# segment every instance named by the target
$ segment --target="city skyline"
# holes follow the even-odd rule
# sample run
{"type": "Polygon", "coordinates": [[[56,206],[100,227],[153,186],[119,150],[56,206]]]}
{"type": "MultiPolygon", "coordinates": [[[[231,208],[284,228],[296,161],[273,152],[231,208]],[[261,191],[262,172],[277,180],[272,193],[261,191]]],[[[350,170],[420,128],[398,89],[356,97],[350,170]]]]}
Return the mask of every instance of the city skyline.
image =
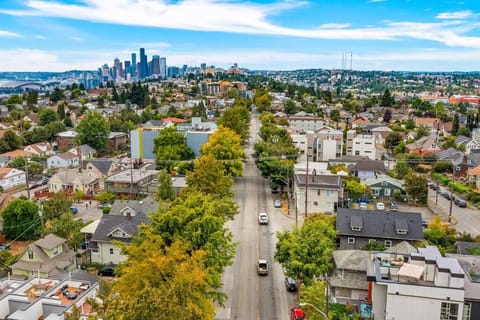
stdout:
{"type": "Polygon", "coordinates": [[[226,69],[235,63],[252,70],[287,70],[311,68],[370,70],[445,71],[477,71],[480,54],[480,4],[474,1],[453,1],[367,0],[320,3],[316,1],[229,1],[225,0],[169,1],[120,0],[116,1],[82,0],[49,1],[45,0],[18,1],[0,4],[0,71],[63,71],[75,69],[94,70],[106,63],[111,64],[115,56],[121,61],[131,60],[132,49],[141,47],[153,55],[167,58],[168,65],[173,66],[208,64],[226,69]]]}

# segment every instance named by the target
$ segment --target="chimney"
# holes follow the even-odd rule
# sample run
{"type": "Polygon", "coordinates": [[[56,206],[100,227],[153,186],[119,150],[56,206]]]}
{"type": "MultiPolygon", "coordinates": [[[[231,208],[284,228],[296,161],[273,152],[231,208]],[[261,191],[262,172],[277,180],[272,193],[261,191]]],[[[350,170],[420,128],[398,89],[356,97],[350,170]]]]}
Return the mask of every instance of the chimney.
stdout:
{"type": "Polygon", "coordinates": [[[77,152],[77,156],[79,160],[79,173],[83,172],[82,171],[82,165],[83,167],[82,158],[81,150],[80,146],[77,146],[76,150],[77,152]]]}
{"type": "Polygon", "coordinates": [[[130,220],[131,218],[131,213],[132,212],[128,211],[126,213],[127,220],[130,220]]]}

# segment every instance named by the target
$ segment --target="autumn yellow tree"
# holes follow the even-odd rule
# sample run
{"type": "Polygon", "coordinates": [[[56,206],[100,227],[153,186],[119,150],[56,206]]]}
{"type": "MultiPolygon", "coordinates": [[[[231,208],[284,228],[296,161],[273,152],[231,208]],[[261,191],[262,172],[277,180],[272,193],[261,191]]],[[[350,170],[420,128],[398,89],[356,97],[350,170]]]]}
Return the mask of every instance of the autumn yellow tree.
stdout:
{"type": "Polygon", "coordinates": [[[230,129],[220,126],[217,131],[211,135],[207,142],[203,144],[200,150],[202,155],[211,155],[222,164],[225,169],[226,174],[235,177],[239,177],[243,176],[243,160],[245,159],[245,155],[240,136],[230,129]]]}
{"type": "Polygon", "coordinates": [[[214,319],[215,307],[209,293],[215,290],[211,288],[208,269],[204,264],[204,250],[189,251],[188,245],[178,241],[167,247],[165,246],[161,236],[147,232],[141,242],[133,246],[128,246],[124,248],[129,257],[122,268],[121,276],[114,284],[111,292],[106,302],[107,306],[104,319],[111,320],[169,320],[173,319],[182,320],[214,319]]]}

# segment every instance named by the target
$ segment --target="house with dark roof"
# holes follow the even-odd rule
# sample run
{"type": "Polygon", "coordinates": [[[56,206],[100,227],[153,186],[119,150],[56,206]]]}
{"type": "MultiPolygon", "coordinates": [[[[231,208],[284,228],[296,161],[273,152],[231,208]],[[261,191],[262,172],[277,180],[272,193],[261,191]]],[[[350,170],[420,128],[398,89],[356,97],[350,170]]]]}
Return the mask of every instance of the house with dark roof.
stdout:
{"type": "Polygon", "coordinates": [[[104,189],[105,183],[104,185],[104,180],[109,176],[115,174],[121,170],[120,166],[115,163],[113,159],[105,158],[101,158],[97,159],[94,159],[84,162],[84,170],[93,172],[93,175],[100,178],[99,183],[100,181],[100,189],[104,189]]]}
{"type": "Polygon", "coordinates": [[[158,202],[152,198],[148,197],[141,201],[128,200],[124,201],[116,201],[112,206],[110,213],[102,216],[95,230],[92,235],[88,244],[88,250],[90,253],[90,259],[92,263],[111,264],[118,264],[127,258],[121,253],[121,249],[112,242],[118,241],[124,244],[130,244],[133,237],[137,235],[140,225],[149,223],[149,214],[158,209],[158,202]]]}
{"type": "Polygon", "coordinates": [[[404,212],[379,211],[375,210],[357,210],[353,209],[339,208],[337,212],[336,226],[337,234],[337,247],[340,249],[363,249],[370,243],[379,243],[387,248],[395,245],[403,241],[418,241],[423,240],[422,218],[420,213],[404,212]]]}
{"type": "Polygon", "coordinates": [[[48,235],[28,245],[24,251],[19,256],[18,261],[11,266],[13,275],[29,277],[35,275],[43,277],[48,277],[57,276],[76,269],[75,256],[75,252],[67,247],[66,239],[57,236],[53,234],[48,234],[48,235]]]}
{"type": "Polygon", "coordinates": [[[387,170],[383,161],[380,160],[358,159],[353,169],[353,175],[359,178],[362,180],[375,177],[381,174],[386,174],[387,170]]]}
{"type": "Polygon", "coordinates": [[[306,201],[296,201],[296,204],[298,212],[317,213],[332,213],[336,212],[339,202],[342,203],[343,191],[343,187],[341,177],[336,175],[317,174],[314,168],[307,176],[306,172],[295,172],[294,177],[294,194],[296,199],[305,199],[305,194],[307,189],[307,197],[306,201]]]}

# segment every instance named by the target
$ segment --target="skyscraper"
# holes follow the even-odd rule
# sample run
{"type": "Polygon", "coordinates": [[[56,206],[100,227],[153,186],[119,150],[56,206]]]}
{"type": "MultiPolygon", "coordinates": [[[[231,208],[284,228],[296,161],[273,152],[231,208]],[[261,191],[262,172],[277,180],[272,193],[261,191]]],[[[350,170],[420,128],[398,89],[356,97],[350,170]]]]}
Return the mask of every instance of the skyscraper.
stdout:
{"type": "Polygon", "coordinates": [[[124,73],[123,77],[126,79],[128,79],[130,74],[130,78],[132,76],[131,74],[131,70],[132,68],[130,63],[131,62],[127,60],[125,61],[124,62],[124,73]]]}
{"type": "Polygon", "coordinates": [[[136,57],[136,53],[132,53],[131,56],[131,63],[132,61],[131,68],[131,75],[132,77],[136,77],[137,75],[137,67],[136,69],[137,64],[136,57]]]}
{"type": "Polygon", "coordinates": [[[161,58],[160,59],[160,64],[159,66],[160,76],[165,79],[167,75],[166,59],[167,58],[163,57],[161,58]]]}
{"type": "Polygon", "coordinates": [[[158,55],[153,55],[152,58],[152,70],[151,74],[154,75],[161,75],[161,72],[160,59],[158,55]]]}
{"type": "Polygon", "coordinates": [[[144,78],[148,77],[148,66],[147,57],[145,54],[145,50],[144,48],[140,48],[140,67],[139,78],[143,79],[144,78]]]}

